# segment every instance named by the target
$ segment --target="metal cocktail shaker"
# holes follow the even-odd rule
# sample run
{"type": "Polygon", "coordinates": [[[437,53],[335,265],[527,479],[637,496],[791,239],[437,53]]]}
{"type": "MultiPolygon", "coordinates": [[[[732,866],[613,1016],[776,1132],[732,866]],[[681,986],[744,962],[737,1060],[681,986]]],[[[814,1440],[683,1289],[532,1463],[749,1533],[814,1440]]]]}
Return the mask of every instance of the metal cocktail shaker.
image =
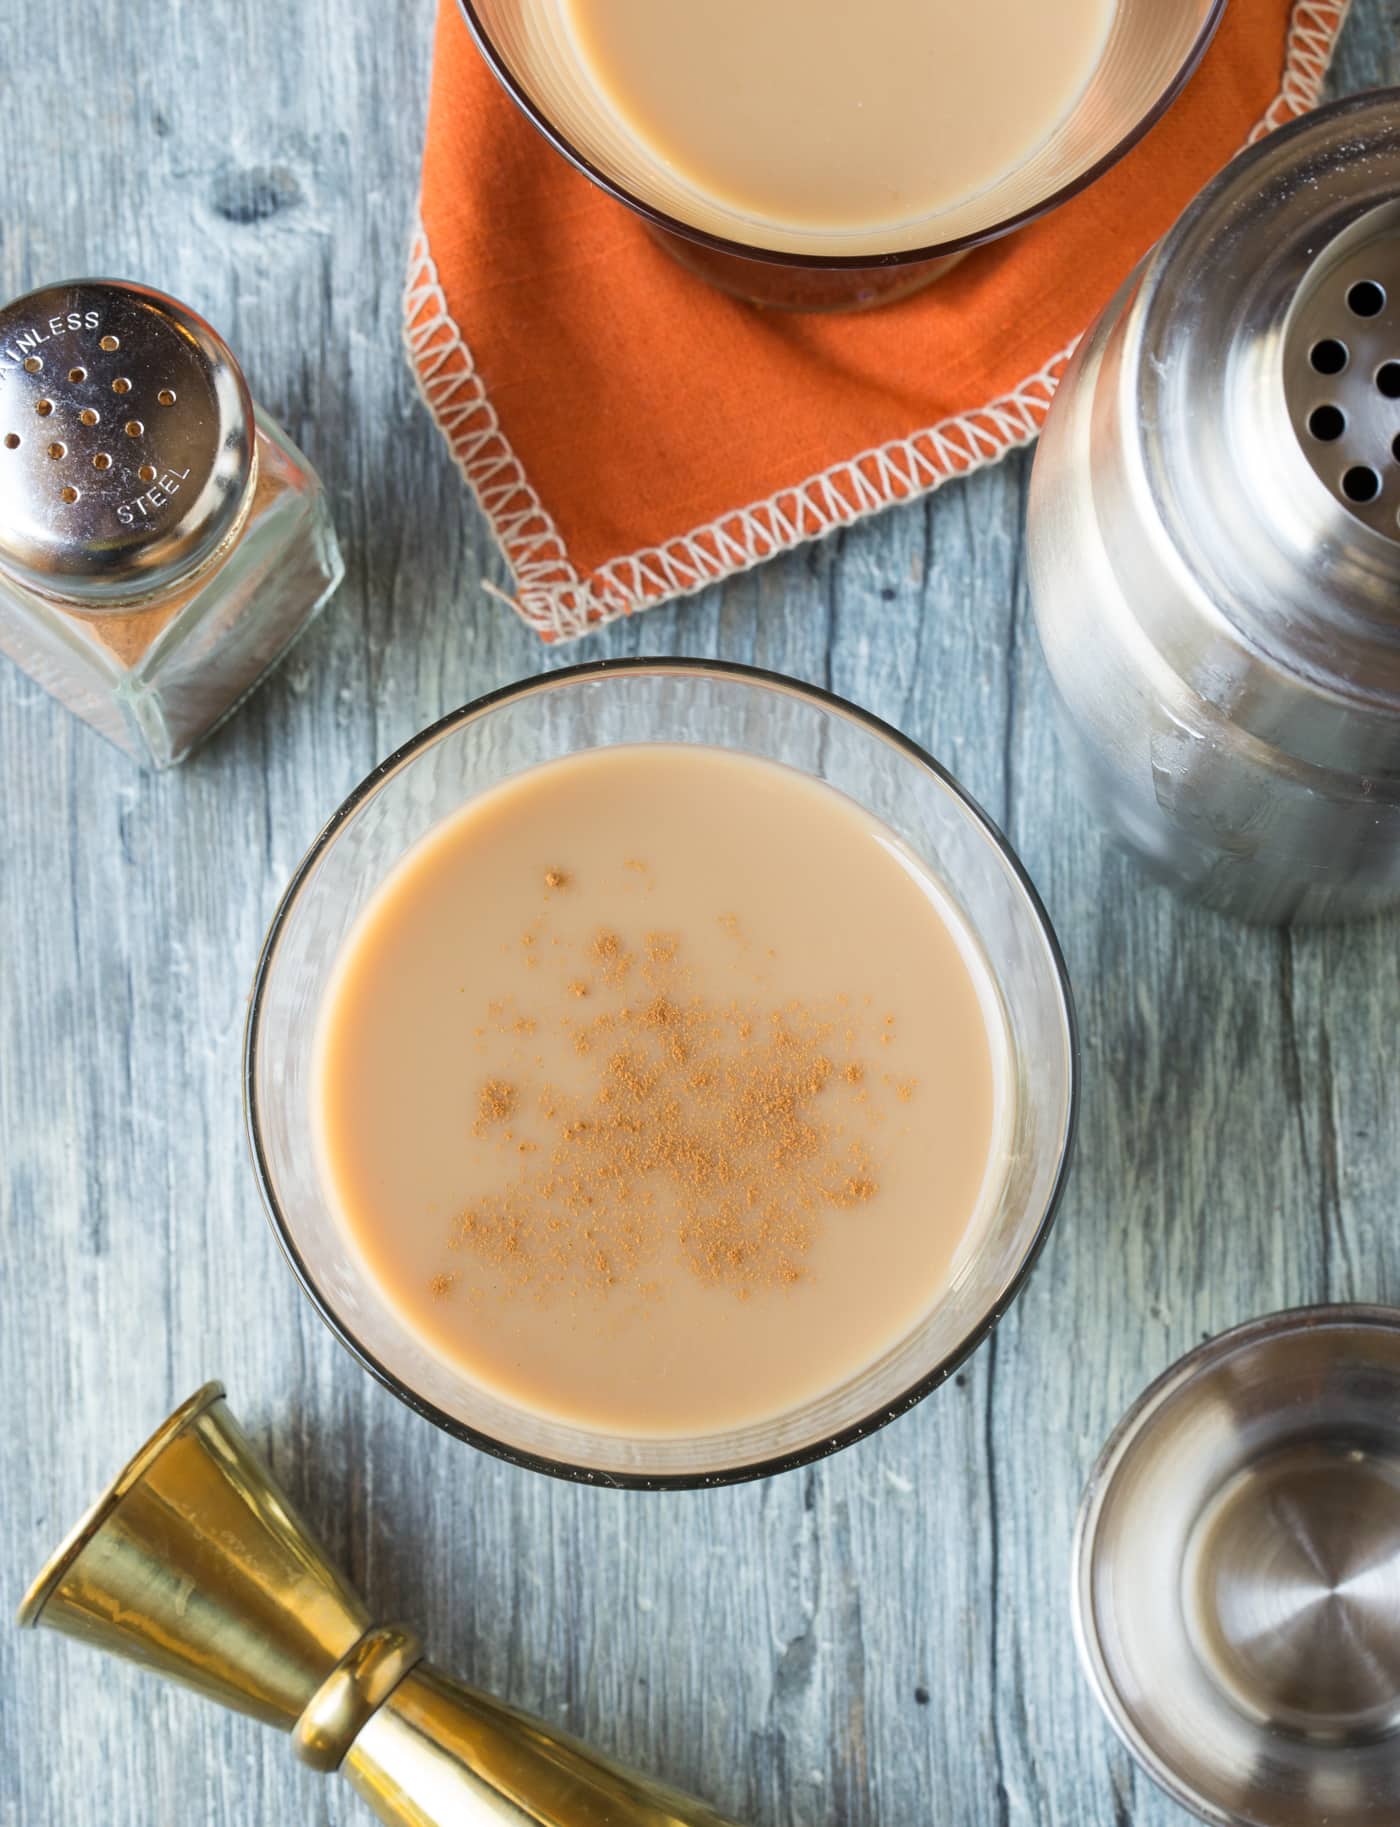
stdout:
{"type": "Polygon", "coordinates": [[[1400,903],[1400,90],[1353,97],[1300,120],[1242,153],[1209,185],[1128,281],[1084,340],[1060,387],[1034,462],[1028,522],[1029,572],[1035,613],[1072,753],[1107,824],[1155,871],[1187,895],[1251,921],[1344,920],[1400,903]]]}

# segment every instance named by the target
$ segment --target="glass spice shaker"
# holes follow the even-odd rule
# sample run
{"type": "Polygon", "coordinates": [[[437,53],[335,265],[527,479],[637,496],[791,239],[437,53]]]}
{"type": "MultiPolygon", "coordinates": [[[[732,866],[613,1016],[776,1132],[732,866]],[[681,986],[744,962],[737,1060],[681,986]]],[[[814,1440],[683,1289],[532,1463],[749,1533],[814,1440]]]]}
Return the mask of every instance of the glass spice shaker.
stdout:
{"type": "Polygon", "coordinates": [[[37,290],[0,310],[0,650],[87,722],[135,757],[160,768],[180,760],[250,692],[321,608],[344,574],[321,485],[297,447],[253,403],[236,360],[218,334],[192,311],[154,290],[124,282],[79,280],[37,290]]]}

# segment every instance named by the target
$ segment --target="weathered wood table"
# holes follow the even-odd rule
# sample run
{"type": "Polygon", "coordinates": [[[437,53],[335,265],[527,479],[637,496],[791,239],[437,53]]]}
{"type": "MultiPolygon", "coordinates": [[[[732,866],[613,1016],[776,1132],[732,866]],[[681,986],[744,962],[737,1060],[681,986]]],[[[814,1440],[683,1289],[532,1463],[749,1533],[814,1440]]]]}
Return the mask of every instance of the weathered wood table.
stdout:
{"type": "MultiPolygon", "coordinates": [[[[65,0],[33,58],[11,16],[0,122],[0,293],[87,271],[145,278],[205,309],[242,355],[257,393],[313,455],[329,484],[350,567],[342,594],[286,667],[191,764],[165,779],[141,774],[11,669],[0,671],[3,760],[3,1321],[0,1325],[0,1593],[5,1611],[90,1498],[175,1401],[212,1375],[383,1616],[417,1619],[437,1655],[478,1682],[764,1827],[934,1822],[954,1827],[1162,1827],[1181,1819],[1112,1741],[1076,1668],[1067,1601],[1071,1523],[1085,1471],[1117,1414],[1151,1377],[1201,1336],[1273,1307],[1318,1298],[1400,1299],[1400,1102],[1396,1090],[1400,923],[1294,934],[1245,931],[1179,905],[1103,847],[1056,756],[1021,564],[1026,457],[704,595],[551,655],[480,587],[503,574],[400,359],[398,293],[416,189],[432,7],[240,0],[203,8],[144,0],[102,9],[65,0]],[[538,668],[596,655],[673,652],[748,660],[826,684],[898,724],[951,766],[1007,828],[1051,907],[1076,984],[1085,1045],[1078,1162],[1056,1232],[1019,1305],[953,1384],[874,1439],[808,1471],[712,1494],[645,1496],[578,1488],[508,1468],[440,1435],[373,1383],[329,1336],[283,1266],[246,1161],[238,1085],[245,993],[263,929],[299,853],[372,763],[444,710],[538,668]]],[[[352,1796],[297,1767],[278,1736],[68,1643],[0,1629],[0,1827],[275,1827],[366,1819],[352,1796]]],[[[1337,90],[1400,81],[1398,0],[1358,0],[1333,73],[1337,90]]]]}

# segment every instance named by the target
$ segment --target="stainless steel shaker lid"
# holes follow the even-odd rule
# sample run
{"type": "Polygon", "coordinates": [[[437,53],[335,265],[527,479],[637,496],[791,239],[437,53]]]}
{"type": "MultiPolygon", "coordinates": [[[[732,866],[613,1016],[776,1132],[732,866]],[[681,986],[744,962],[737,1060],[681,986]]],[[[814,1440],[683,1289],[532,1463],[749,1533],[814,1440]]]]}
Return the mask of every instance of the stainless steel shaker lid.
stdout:
{"type": "MultiPolygon", "coordinates": [[[[1243,152],[1207,186],[1152,255],[1141,277],[1122,374],[1124,418],[1134,429],[1141,469],[1174,552],[1173,562],[1256,653],[1388,718],[1400,707],[1400,90],[1358,95],[1301,117],[1243,152]]],[[[1209,676],[1201,687],[1262,738],[1273,740],[1270,700],[1256,692],[1237,703],[1229,677],[1209,676]]],[[[1310,754],[1309,731],[1291,730],[1295,752],[1310,754]]],[[[1178,670],[1194,677],[1195,655],[1170,655],[1178,670]]]]}
{"type": "Polygon", "coordinates": [[[1400,542],[1400,198],[1371,209],[1326,243],[1309,267],[1285,323],[1283,337],[1284,385],[1291,423],[1307,461],[1338,506],[1388,540],[1400,542]]]}
{"type": "Polygon", "coordinates": [[[1391,1827],[1400,1816],[1400,1311],[1326,1305],[1272,1315],[1226,1333],[1186,1356],[1144,1394],[1110,1439],[1086,1489],[1075,1545],[1075,1627],[1083,1664],[1113,1727],[1146,1769],[1173,1797],[1209,1822],[1259,1827],[1391,1827]]]}
{"type": "Polygon", "coordinates": [[[156,291],[125,282],[80,279],[35,291],[0,310],[0,569],[37,589],[94,608],[130,601],[176,584],[208,562],[236,529],[247,507],[255,467],[252,405],[242,373],[224,341],[197,315],[156,291]]]}

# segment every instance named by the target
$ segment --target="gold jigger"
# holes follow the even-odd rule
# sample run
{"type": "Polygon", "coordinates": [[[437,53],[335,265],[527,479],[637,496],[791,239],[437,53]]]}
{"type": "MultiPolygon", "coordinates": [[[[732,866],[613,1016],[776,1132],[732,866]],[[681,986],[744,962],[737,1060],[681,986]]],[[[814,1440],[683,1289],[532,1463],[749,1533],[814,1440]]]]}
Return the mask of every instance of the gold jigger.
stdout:
{"type": "Polygon", "coordinates": [[[605,1760],[577,1742],[444,1675],[424,1659],[416,1634],[398,1626],[372,1626],[364,1604],[334,1569],[227,1409],[222,1385],[210,1382],[179,1407],[147,1442],[75,1529],[30,1589],[19,1611],[19,1624],[49,1626],[145,1665],[291,1734],[299,1757],[320,1771],[344,1770],[354,1788],[390,1827],[527,1827],[735,1827],[703,1804],[605,1760]]]}

